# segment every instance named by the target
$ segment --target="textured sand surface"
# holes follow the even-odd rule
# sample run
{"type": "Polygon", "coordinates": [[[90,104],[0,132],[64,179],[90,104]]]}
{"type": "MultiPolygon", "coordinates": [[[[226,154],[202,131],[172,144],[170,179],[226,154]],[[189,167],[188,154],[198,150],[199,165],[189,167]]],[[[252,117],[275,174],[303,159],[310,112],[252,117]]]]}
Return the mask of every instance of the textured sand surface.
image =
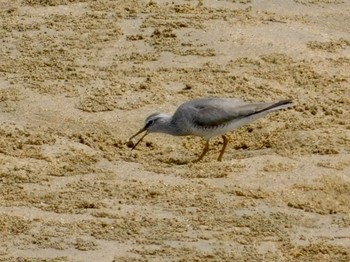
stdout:
{"type": "Polygon", "coordinates": [[[308,261],[350,261],[350,0],[277,0],[273,1],[243,0],[158,1],[104,0],[0,0],[0,261],[308,261]],[[191,163],[200,153],[205,142],[199,138],[187,137],[180,138],[159,134],[150,135],[132,152],[126,144],[128,138],[142,127],[145,117],[154,112],[172,113],[183,102],[193,98],[210,96],[232,97],[250,101],[275,101],[291,97],[296,103],[292,109],[272,114],[229,134],[230,142],[222,163],[216,161],[222,143],[220,139],[211,140],[211,149],[201,163],[191,163]]]}

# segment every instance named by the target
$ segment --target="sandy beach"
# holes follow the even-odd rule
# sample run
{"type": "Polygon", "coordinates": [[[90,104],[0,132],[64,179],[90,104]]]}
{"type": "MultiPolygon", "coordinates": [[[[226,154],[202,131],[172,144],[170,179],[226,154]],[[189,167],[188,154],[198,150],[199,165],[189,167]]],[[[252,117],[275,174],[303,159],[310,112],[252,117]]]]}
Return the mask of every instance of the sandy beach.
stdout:
{"type": "Polygon", "coordinates": [[[196,1],[138,0],[0,0],[0,261],[97,261],[101,262],[142,261],[350,261],[350,0],[202,0],[196,1]],[[200,154],[205,142],[197,137],[176,137],[160,134],[150,134],[133,152],[127,144],[128,138],[143,127],[145,118],[156,111],[171,114],[184,102],[198,97],[217,97],[236,98],[251,102],[293,99],[293,108],[271,114],[228,134],[229,143],[222,162],[216,162],[222,143],[220,137],[211,141],[211,149],[201,162],[192,163],[200,154]]]}

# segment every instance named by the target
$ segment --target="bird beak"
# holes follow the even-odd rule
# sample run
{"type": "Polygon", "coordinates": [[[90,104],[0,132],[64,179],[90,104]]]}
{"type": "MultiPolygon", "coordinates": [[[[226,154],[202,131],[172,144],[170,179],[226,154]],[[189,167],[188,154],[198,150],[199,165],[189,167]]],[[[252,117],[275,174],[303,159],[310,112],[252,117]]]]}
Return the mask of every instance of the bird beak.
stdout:
{"type": "Polygon", "coordinates": [[[129,138],[129,142],[130,141],[135,137],[141,133],[145,131],[147,132],[136,142],[136,143],[132,148],[131,150],[134,150],[136,147],[148,133],[146,128],[145,127],[143,128],[134,135],[133,136],[129,138]]]}

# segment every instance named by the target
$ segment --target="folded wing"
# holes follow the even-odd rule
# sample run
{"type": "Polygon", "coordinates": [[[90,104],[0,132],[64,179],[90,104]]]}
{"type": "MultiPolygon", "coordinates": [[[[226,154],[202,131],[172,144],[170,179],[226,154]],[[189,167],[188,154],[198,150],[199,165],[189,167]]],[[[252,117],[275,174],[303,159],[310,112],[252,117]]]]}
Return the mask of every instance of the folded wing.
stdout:
{"type": "Polygon", "coordinates": [[[222,104],[212,103],[194,104],[191,111],[191,116],[195,125],[206,127],[213,127],[223,125],[230,122],[235,119],[239,120],[238,119],[247,117],[265,112],[267,113],[289,107],[291,103],[291,100],[285,100],[274,103],[243,103],[245,102],[237,103],[220,103],[222,104]]]}

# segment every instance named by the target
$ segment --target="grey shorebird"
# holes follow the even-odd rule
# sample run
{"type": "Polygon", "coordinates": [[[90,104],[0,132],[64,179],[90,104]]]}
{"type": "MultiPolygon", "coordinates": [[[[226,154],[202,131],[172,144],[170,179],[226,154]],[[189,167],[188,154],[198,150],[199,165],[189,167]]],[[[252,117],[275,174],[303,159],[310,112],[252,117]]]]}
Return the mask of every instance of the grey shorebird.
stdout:
{"type": "Polygon", "coordinates": [[[204,138],[206,142],[205,146],[200,156],[195,162],[200,161],[209,150],[209,140],[214,137],[222,135],[223,141],[223,146],[217,160],[221,161],[227,145],[228,140],[225,134],[230,131],[252,122],[257,119],[266,115],[271,112],[291,107],[292,103],[290,99],[269,103],[262,102],[254,103],[248,103],[237,99],[215,98],[206,98],[188,101],[179,106],[173,116],[162,113],[156,113],[152,114],[146,118],[144,127],[129,139],[133,150],[142,140],[148,133],[164,133],[176,136],[198,136],[204,138]],[[132,139],[144,131],[145,133],[134,145],[132,139]]]}

